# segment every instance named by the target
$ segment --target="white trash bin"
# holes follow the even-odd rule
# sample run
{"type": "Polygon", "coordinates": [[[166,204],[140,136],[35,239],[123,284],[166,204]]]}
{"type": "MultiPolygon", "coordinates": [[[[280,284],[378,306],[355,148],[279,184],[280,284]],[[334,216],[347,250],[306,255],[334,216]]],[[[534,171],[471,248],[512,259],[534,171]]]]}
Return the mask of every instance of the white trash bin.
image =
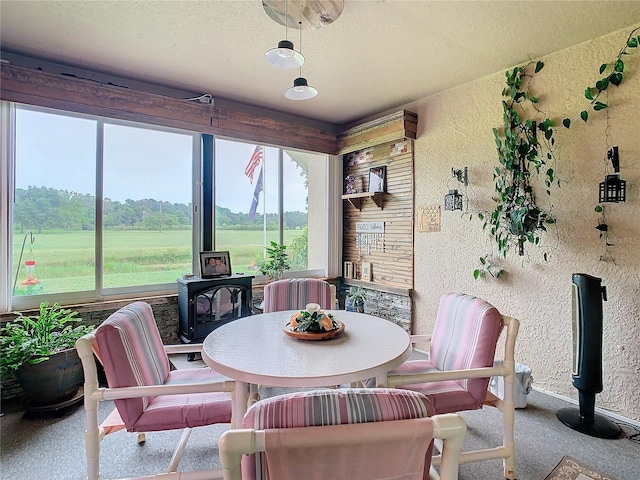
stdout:
{"type": "MultiPolygon", "coordinates": [[[[516,379],[514,382],[514,404],[515,408],[526,408],[527,404],[527,396],[531,389],[532,381],[532,372],[531,368],[525,365],[516,363],[515,368],[516,379]]],[[[504,377],[500,376],[495,376],[490,378],[489,387],[489,391],[501,399],[504,399],[504,377]]],[[[498,366],[504,363],[500,360],[494,361],[494,366],[498,366]]]]}

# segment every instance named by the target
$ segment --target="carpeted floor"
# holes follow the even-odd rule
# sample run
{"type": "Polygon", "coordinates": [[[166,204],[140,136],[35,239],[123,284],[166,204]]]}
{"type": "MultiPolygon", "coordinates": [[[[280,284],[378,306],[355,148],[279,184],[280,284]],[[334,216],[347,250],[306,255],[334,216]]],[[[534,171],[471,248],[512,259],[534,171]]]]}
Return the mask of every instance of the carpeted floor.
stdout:
{"type": "MultiPolygon", "coordinates": [[[[638,433],[634,426],[622,425],[624,436],[614,440],[597,439],[574,431],[562,424],[555,416],[557,410],[571,405],[561,400],[533,390],[528,396],[528,408],[516,410],[516,463],[519,480],[542,480],[559,478],[563,480],[590,480],[591,477],[566,476],[548,477],[565,455],[576,460],[586,467],[616,480],[634,480],[640,478],[640,444],[626,437],[638,433]]],[[[4,415],[0,420],[1,443],[0,478],[10,480],[83,480],[85,476],[83,425],[84,413],[81,406],[73,408],[60,418],[27,419],[19,406],[6,404],[2,406],[4,415]]],[[[142,448],[136,444],[135,435],[120,431],[105,438],[101,445],[101,472],[104,480],[129,476],[145,475],[160,471],[167,465],[179,437],[179,431],[148,434],[146,443],[142,448]]],[[[223,425],[196,429],[193,433],[180,470],[211,468],[218,466],[217,439],[229,426],[223,425]]],[[[469,426],[465,449],[497,445],[500,440],[500,417],[496,409],[486,408],[480,411],[462,413],[469,426]]],[[[500,480],[502,476],[501,460],[492,460],[462,465],[460,469],[460,480],[500,480]]],[[[101,419],[112,409],[111,401],[101,404],[101,419]]],[[[262,389],[261,396],[267,396],[280,393],[280,389],[262,389]]]]}

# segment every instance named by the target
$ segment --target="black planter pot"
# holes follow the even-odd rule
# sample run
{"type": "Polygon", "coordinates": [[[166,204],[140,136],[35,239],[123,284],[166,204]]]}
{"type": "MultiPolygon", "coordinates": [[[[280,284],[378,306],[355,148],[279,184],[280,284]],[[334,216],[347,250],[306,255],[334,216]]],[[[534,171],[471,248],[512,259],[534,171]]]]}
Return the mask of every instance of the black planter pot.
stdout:
{"type": "Polygon", "coordinates": [[[24,364],[17,370],[16,375],[18,381],[25,393],[25,403],[31,406],[39,407],[59,404],[67,401],[74,397],[84,382],[84,376],[81,362],[75,347],[50,356],[48,360],[37,364],[24,364]]]}

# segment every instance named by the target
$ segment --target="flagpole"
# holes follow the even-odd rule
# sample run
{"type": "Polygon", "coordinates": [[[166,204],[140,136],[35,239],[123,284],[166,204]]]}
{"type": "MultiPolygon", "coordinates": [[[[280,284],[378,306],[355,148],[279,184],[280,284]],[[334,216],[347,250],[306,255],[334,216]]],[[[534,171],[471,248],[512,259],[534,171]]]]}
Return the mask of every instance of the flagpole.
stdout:
{"type": "Polygon", "coordinates": [[[266,208],[266,161],[266,153],[263,146],[262,166],[263,180],[262,186],[263,204],[263,255],[266,259],[267,239],[267,231],[266,208]]]}

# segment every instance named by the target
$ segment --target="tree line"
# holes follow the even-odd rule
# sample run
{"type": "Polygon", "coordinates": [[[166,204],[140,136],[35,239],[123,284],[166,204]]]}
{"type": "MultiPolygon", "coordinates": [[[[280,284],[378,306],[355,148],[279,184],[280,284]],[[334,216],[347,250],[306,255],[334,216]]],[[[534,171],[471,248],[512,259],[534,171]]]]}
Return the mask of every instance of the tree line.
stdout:
{"type": "MultiPolygon", "coordinates": [[[[45,187],[30,186],[26,189],[16,188],[13,215],[14,229],[23,233],[30,230],[40,233],[45,230],[95,230],[96,196],[76,192],[45,187]]],[[[192,204],[174,203],[152,199],[116,201],[105,198],[103,205],[103,224],[105,229],[122,229],[158,231],[191,228],[192,204]]],[[[222,229],[263,230],[263,216],[258,213],[252,221],[248,213],[234,213],[228,208],[216,206],[216,227],[222,229]]],[[[291,229],[303,228],[307,223],[307,213],[298,211],[284,213],[285,228],[291,229]]],[[[279,215],[267,213],[266,217],[268,229],[277,228],[279,215]]]]}

